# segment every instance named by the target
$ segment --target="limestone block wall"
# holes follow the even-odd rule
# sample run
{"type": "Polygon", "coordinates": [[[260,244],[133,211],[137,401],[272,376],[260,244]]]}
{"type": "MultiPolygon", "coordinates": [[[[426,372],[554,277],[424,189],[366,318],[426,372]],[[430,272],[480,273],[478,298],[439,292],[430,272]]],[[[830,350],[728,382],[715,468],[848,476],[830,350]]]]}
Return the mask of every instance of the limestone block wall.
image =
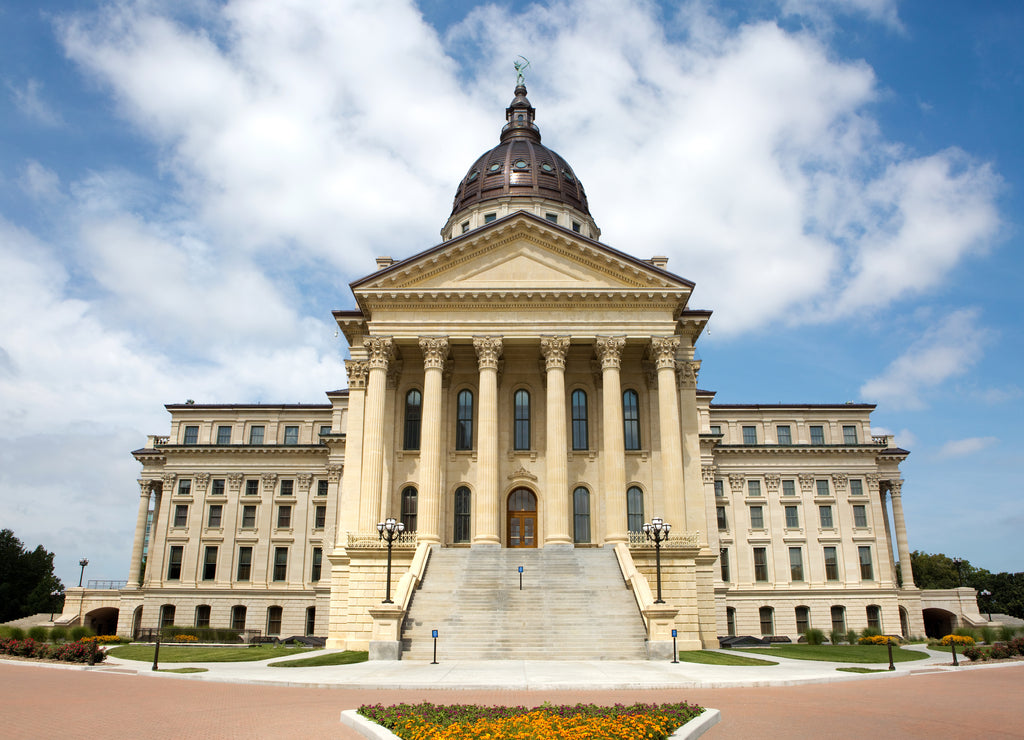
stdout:
{"type": "Polygon", "coordinates": [[[796,643],[800,635],[797,630],[796,607],[809,607],[809,626],[823,631],[827,636],[833,628],[831,611],[833,606],[844,607],[844,629],[860,632],[868,626],[867,606],[879,606],[881,611],[881,629],[884,634],[900,635],[902,631],[899,610],[899,593],[894,590],[869,590],[858,592],[836,590],[828,591],[792,591],[786,594],[767,590],[755,593],[720,595],[717,604],[720,636],[728,635],[727,607],[735,610],[735,634],[761,636],[760,609],[767,606],[773,609],[773,635],[787,636],[796,643]]]}
{"type": "MultiPolygon", "coordinates": [[[[367,650],[371,639],[373,623],[368,610],[381,604],[385,597],[387,565],[387,548],[368,547],[364,548],[348,547],[347,551],[347,587],[344,592],[337,591],[331,606],[332,616],[332,630],[329,636],[328,646],[344,647],[351,650],[367,650]]],[[[411,564],[415,553],[415,548],[401,547],[392,550],[391,588],[392,598],[396,595],[398,583],[411,564]]],[[[343,577],[339,570],[338,578],[343,577]]]]}
{"type": "MultiPolygon", "coordinates": [[[[700,550],[696,547],[684,548],[666,548],[661,551],[661,567],[662,597],[666,604],[680,609],[673,624],[679,635],[678,644],[679,649],[698,649],[717,646],[717,640],[713,640],[714,626],[714,593],[711,585],[713,576],[706,557],[700,558],[700,550]]],[[[656,554],[654,548],[641,548],[631,547],[630,552],[636,568],[648,581],[652,594],[656,599],[657,591],[656,554]]]]}

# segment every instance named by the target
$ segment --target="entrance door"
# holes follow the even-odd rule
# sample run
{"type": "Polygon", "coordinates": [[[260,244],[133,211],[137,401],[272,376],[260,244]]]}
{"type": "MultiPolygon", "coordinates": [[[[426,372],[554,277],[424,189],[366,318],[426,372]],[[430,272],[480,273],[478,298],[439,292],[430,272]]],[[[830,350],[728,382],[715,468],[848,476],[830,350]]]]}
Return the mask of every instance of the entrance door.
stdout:
{"type": "Polygon", "coordinates": [[[532,492],[524,488],[514,490],[509,496],[507,512],[507,547],[512,548],[536,548],[537,503],[536,498],[532,492]]]}

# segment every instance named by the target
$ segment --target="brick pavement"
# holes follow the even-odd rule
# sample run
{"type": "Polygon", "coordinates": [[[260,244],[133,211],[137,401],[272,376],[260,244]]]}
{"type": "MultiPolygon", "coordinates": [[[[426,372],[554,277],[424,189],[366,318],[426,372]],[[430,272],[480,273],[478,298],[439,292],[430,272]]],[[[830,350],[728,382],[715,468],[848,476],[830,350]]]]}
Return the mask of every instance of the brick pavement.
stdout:
{"type": "Polygon", "coordinates": [[[7,738],[231,738],[358,738],[339,723],[339,711],[365,703],[411,701],[518,704],[594,702],[601,703],[687,700],[722,709],[723,721],[705,736],[713,740],[733,738],[929,738],[1024,738],[1024,664],[949,672],[786,687],[710,689],[585,691],[419,690],[366,690],[299,688],[204,682],[180,678],[125,674],[0,663],[0,736],[7,738]]]}

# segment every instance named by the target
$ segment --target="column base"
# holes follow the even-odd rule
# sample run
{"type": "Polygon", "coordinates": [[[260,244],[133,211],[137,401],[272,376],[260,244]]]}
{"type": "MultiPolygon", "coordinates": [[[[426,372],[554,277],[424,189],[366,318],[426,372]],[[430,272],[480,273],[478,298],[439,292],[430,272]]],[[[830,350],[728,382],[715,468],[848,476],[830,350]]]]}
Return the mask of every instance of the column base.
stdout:
{"type": "Polygon", "coordinates": [[[571,542],[567,542],[559,540],[557,541],[546,542],[543,544],[543,548],[548,549],[574,549],[574,544],[571,542]]]}
{"type": "Polygon", "coordinates": [[[481,540],[483,541],[475,541],[471,543],[471,549],[475,549],[500,548],[502,544],[498,541],[481,540]]]}
{"type": "Polygon", "coordinates": [[[401,642],[396,640],[372,640],[369,642],[368,659],[371,661],[395,661],[400,660],[401,648],[401,642]]]}
{"type": "Polygon", "coordinates": [[[647,645],[647,656],[649,661],[671,661],[673,658],[673,644],[671,640],[667,641],[657,640],[659,641],[649,641],[647,645]]]}

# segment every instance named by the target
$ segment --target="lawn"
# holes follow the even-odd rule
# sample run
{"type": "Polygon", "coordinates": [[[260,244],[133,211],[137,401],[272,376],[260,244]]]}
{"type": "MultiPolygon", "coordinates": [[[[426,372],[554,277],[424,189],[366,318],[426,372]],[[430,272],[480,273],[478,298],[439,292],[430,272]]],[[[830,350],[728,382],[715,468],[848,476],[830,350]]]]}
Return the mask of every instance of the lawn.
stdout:
{"type": "Polygon", "coordinates": [[[368,660],[368,651],[340,651],[338,652],[324,653],[319,655],[291,660],[281,661],[269,664],[269,667],[304,667],[323,666],[344,665],[364,662],[368,660]]]}
{"type": "MultiPolygon", "coordinates": [[[[766,648],[732,649],[767,657],[778,657],[803,660],[826,661],[842,663],[888,663],[888,652],[886,645],[823,645],[819,646],[796,644],[774,645],[766,648]]],[[[908,650],[893,646],[893,662],[905,662],[925,659],[929,656],[922,651],[908,650]]]]}
{"type": "Polygon", "coordinates": [[[778,665],[777,662],[755,658],[745,655],[705,650],[679,651],[679,660],[683,662],[714,665],[743,666],[759,666],[778,665]]]}
{"type": "MultiPolygon", "coordinates": [[[[249,647],[226,647],[220,648],[204,647],[162,646],[159,655],[159,663],[245,662],[296,656],[302,653],[309,652],[310,648],[299,648],[265,645],[249,647]]],[[[142,661],[152,663],[154,656],[154,645],[133,644],[109,649],[106,654],[120,659],[142,661]]]]}

